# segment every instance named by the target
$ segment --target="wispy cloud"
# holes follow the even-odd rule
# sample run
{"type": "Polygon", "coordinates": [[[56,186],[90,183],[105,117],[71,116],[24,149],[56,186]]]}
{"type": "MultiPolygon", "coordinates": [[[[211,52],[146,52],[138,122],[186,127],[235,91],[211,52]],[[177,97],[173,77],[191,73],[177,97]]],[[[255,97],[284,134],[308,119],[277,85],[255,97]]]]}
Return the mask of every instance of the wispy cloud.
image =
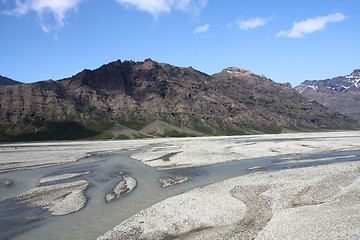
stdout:
{"type": "Polygon", "coordinates": [[[206,25],[199,26],[195,28],[194,33],[195,34],[208,32],[210,28],[210,25],[208,24],[204,24],[206,25]]]}
{"type": "Polygon", "coordinates": [[[64,25],[66,15],[69,11],[78,9],[76,8],[82,0],[25,0],[23,1],[19,0],[15,0],[15,8],[11,10],[1,12],[4,14],[16,16],[20,16],[25,15],[31,12],[35,12],[37,13],[42,30],[46,32],[51,32],[59,29],[63,27],[64,25]],[[50,14],[54,20],[54,24],[50,24],[45,18],[50,14]]]}
{"type": "Polygon", "coordinates": [[[314,18],[309,18],[309,19],[298,22],[294,22],[293,25],[292,29],[289,31],[282,30],[275,36],[280,37],[285,36],[283,37],[298,38],[303,37],[307,34],[315,32],[321,30],[325,29],[326,25],[329,23],[341,22],[347,18],[344,14],[340,13],[333,13],[335,14],[330,14],[326,16],[321,16],[314,18]]]}
{"type": "Polygon", "coordinates": [[[163,13],[169,13],[173,10],[180,10],[194,15],[198,15],[201,9],[205,7],[207,3],[207,0],[114,0],[126,7],[132,6],[141,11],[147,12],[151,14],[156,18],[163,13]]]}
{"type": "Polygon", "coordinates": [[[240,19],[236,20],[236,22],[235,22],[239,27],[240,29],[247,30],[253,29],[259,27],[266,25],[266,24],[269,19],[270,18],[265,18],[255,17],[257,18],[246,19],[248,20],[240,19]]]}

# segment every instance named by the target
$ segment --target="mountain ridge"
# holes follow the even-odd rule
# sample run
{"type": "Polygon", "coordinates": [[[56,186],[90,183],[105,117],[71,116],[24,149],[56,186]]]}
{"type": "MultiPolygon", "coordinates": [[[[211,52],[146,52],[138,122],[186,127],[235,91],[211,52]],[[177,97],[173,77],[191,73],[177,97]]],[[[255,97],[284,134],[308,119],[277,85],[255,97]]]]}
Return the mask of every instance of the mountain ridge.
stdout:
{"type": "Polygon", "coordinates": [[[360,69],[355,69],[352,73],[348,75],[335,77],[322,80],[307,80],[303,82],[298,86],[297,85],[294,89],[304,96],[314,100],[328,107],[333,110],[349,116],[360,121],[360,108],[358,107],[360,103],[360,69]]]}
{"type": "Polygon", "coordinates": [[[247,70],[234,67],[227,68],[216,74],[208,75],[190,67],[183,68],[147,59],[143,62],[125,61],[120,60],[105,64],[94,70],[84,70],[71,77],[55,81],[51,80],[21,85],[0,87],[0,101],[1,113],[0,140],[43,140],[66,139],[111,138],[127,138],[185,136],[223,135],[268,133],[277,133],[289,131],[303,131],[327,129],[346,129],[358,127],[357,123],[346,116],[333,112],[321,105],[300,95],[286,84],[276,83],[264,76],[257,75],[247,70]]]}
{"type": "Polygon", "coordinates": [[[0,74],[0,85],[18,85],[23,83],[21,82],[19,82],[14,80],[7,77],[1,76],[0,74]]]}

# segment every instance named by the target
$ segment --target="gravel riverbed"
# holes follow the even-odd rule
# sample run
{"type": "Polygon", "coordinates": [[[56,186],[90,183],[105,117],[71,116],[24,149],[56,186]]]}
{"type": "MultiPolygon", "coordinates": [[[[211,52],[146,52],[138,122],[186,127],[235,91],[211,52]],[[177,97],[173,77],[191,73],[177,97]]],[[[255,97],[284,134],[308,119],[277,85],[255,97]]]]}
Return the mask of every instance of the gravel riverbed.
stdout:
{"type": "MultiPolygon", "coordinates": [[[[66,215],[58,219],[80,219],[83,211],[87,221],[98,221],[88,217],[97,207],[101,212],[96,211],[104,225],[95,224],[96,231],[90,233],[86,228],[89,224],[74,224],[73,231],[82,232],[78,237],[90,235],[86,239],[127,239],[360,239],[360,153],[360,131],[344,132],[302,133],[271,135],[186,138],[152,139],[117,141],[70,141],[15,143],[0,143],[0,196],[3,206],[12,206],[16,211],[16,205],[12,205],[7,201],[15,201],[31,208],[39,207],[47,210],[54,216],[49,225],[53,232],[47,232],[47,226],[18,235],[17,226],[12,231],[17,234],[17,239],[25,239],[29,236],[37,237],[43,236],[47,239],[62,239],[64,231],[57,231],[57,216],[66,215]],[[187,190],[193,188],[193,178],[209,178],[206,186],[168,196],[137,210],[130,215],[114,222],[117,206],[127,202],[131,205],[131,197],[135,196],[143,198],[144,185],[150,180],[152,189],[160,192],[160,188],[167,192],[182,185],[188,186],[187,190]],[[230,164],[237,162],[246,162],[243,172],[232,176],[227,180],[215,183],[211,179],[210,166],[220,170],[223,163],[230,164]],[[275,162],[258,161],[262,164],[250,163],[262,158],[275,158],[275,162]],[[145,173],[157,178],[140,179],[139,174],[145,173]],[[121,153],[129,157],[115,159],[121,153]],[[312,167],[285,169],[284,168],[308,166],[312,167]],[[251,173],[238,177],[234,177],[246,173],[246,168],[251,173]],[[183,172],[189,175],[171,175],[183,172]],[[261,170],[283,169],[274,171],[261,170]],[[163,175],[159,172],[169,171],[163,175]],[[108,211],[106,216],[100,215],[108,211]],[[110,214],[107,209],[112,209],[110,214]]],[[[72,232],[68,231],[65,239],[73,239],[72,232]]],[[[9,234],[0,227],[0,233],[9,234]]],[[[19,217],[29,218],[20,214],[19,217]]],[[[146,195],[151,198],[151,192],[146,195]]]]}

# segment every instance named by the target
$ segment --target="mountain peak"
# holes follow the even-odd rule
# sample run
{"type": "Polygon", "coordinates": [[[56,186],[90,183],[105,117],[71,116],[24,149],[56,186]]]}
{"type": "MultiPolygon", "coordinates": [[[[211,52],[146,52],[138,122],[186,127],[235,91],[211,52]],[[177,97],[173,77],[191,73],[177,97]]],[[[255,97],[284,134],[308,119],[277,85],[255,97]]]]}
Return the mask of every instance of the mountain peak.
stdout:
{"type": "Polygon", "coordinates": [[[360,76],[360,69],[356,69],[349,75],[354,76],[360,76]]]}
{"type": "Polygon", "coordinates": [[[228,74],[241,75],[248,75],[253,74],[252,72],[246,69],[238,68],[240,67],[236,67],[232,66],[234,67],[228,67],[223,70],[223,72],[230,73],[228,74]]]}

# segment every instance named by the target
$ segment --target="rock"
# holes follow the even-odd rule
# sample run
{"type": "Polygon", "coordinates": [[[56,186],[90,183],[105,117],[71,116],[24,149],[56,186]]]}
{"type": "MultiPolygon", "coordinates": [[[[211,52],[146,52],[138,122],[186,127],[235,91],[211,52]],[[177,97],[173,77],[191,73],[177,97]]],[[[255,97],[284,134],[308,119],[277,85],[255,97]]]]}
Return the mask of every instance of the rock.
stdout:
{"type": "Polygon", "coordinates": [[[13,186],[13,184],[14,184],[12,180],[6,179],[2,180],[0,180],[0,186],[9,187],[13,186]]]}

